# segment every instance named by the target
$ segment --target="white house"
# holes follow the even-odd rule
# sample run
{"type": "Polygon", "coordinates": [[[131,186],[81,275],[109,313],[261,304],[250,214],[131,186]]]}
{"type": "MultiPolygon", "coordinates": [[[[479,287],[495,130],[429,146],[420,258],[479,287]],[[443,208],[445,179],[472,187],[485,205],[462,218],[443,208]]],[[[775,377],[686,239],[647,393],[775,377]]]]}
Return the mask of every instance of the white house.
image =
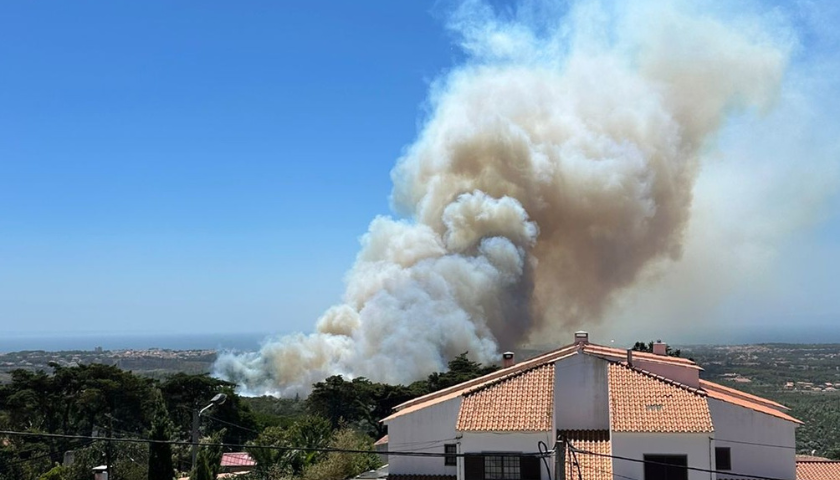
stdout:
{"type": "Polygon", "coordinates": [[[693,480],[742,479],[746,476],[796,480],[795,429],[801,422],[788,415],[785,406],[698,378],[701,368],[691,360],[666,356],[664,343],[654,344],[654,353],[634,352],[592,344],[585,332],[577,332],[574,343],[515,365],[512,354],[505,354],[505,369],[401,404],[384,421],[388,426],[389,476],[394,480],[421,480],[432,477],[444,480],[693,480]],[[427,452],[445,456],[404,456],[399,452],[427,452]],[[557,445],[557,454],[538,454],[557,445]]]}

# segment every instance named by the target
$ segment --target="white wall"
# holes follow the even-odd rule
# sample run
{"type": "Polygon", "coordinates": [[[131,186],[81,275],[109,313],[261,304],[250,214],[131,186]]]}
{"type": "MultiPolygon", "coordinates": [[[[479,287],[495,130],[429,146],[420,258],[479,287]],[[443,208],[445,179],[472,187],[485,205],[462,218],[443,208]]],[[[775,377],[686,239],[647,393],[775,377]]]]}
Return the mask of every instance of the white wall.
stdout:
{"type": "MultiPolygon", "coordinates": [[[[387,422],[389,439],[388,451],[417,451],[437,453],[444,453],[444,444],[457,444],[455,428],[462,398],[459,396],[429,407],[397,417],[387,422]]],[[[413,457],[389,455],[389,474],[400,474],[457,475],[457,466],[444,466],[444,457],[413,457]]]]}
{"type": "Polygon", "coordinates": [[[694,388],[699,388],[699,374],[700,370],[680,365],[670,364],[656,362],[634,357],[633,362],[634,367],[653,373],[694,388]]]}
{"type": "MultiPolygon", "coordinates": [[[[708,402],[715,429],[715,447],[730,447],[732,472],[794,480],[796,476],[795,457],[795,424],[775,417],[722,401],[709,398],[708,402]],[[783,446],[788,448],[783,448],[728,442],[726,440],[741,442],[783,446]]],[[[724,479],[724,473],[718,476],[724,479]]]]}
{"type": "MultiPolygon", "coordinates": [[[[710,453],[710,433],[677,434],[647,433],[629,433],[613,432],[611,437],[612,443],[612,455],[617,456],[643,460],[645,454],[687,455],[687,463],[689,467],[708,469],[712,468],[710,453]]],[[[613,459],[613,472],[617,479],[619,475],[639,480],[644,480],[644,463],[613,459]]],[[[688,470],[688,480],[714,480],[713,475],[708,473],[688,470]]]]}
{"type": "MultiPolygon", "coordinates": [[[[483,453],[499,452],[532,453],[539,452],[539,441],[544,442],[550,450],[553,446],[552,436],[549,432],[537,433],[490,433],[464,432],[460,441],[460,453],[483,453]]],[[[541,480],[548,480],[549,476],[541,460],[541,480]]],[[[549,458],[548,463],[553,473],[553,458],[549,458]]],[[[463,463],[459,457],[459,466],[463,463]]],[[[463,479],[463,473],[458,477],[463,479]]]]}
{"type": "Polygon", "coordinates": [[[555,422],[556,428],[562,430],[583,429],[609,430],[609,402],[607,368],[608,364],[605,360],[585,354],[578,354],[556,362],[555,371],[555,422]]]}

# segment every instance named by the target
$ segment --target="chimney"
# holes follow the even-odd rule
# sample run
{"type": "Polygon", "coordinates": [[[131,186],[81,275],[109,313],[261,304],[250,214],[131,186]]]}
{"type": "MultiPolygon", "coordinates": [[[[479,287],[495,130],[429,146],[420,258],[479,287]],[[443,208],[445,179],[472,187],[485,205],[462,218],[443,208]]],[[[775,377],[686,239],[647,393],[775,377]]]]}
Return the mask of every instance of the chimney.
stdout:
{"type": "Polygon", "coordinates": [[[632,349],[628,349],[626,350],[627,362],[628,366],[633,366],[633,351],[632,349]]]}
{"type": "Polygon", "coordinates": [[[661,340],[657,340],[653,345],[653,353],[657,355],[661,355],[665,357],[667,349],[667,344],[663,343],[661,340]]]}
{"type": "Polygon", "coordinates": [[[505,352],[502,354],[503,360],[503,368],[513,367],[511,366],[515,365],[515,356],[514,352],[507,351],[509,352],[505,352]]]}
{"type": "Polygon", "coordinates": [[[589,343],[588,334],[588,332],[584,331],[577,331],[574,335],[574,344],[578,345],[582,344],[584,345],[589,343]]]}

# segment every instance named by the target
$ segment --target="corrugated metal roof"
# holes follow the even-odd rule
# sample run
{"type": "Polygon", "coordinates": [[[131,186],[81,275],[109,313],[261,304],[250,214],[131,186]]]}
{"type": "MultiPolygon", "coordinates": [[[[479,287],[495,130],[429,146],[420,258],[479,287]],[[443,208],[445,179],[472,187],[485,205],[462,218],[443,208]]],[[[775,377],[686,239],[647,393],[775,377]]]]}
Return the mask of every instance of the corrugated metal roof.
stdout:
{"type": "Polygon", "coordinates": [[[253,459],[248,453],[244,452],[230,452],[228,453],[223,453],[221,461],[221,467],[227,467],[246,466],[248,467],[257,465],[253,459]]]}

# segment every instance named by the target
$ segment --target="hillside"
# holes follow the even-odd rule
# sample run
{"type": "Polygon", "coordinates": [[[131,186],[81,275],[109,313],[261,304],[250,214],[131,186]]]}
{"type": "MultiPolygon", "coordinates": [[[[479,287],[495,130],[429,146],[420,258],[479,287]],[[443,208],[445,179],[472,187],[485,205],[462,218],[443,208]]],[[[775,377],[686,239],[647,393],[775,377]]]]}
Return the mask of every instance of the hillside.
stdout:
{"type": "Polygon", "coordinates": [[[790,407],[793,416],[805,422],[797,431],[797,449],[801,454],[814,452],[818,455],[840,458],[840,344],[762,344],[734,346],[682,346],[682,356],[692,358],[704,367],[704,378],[776,401],[790,407]]]}

